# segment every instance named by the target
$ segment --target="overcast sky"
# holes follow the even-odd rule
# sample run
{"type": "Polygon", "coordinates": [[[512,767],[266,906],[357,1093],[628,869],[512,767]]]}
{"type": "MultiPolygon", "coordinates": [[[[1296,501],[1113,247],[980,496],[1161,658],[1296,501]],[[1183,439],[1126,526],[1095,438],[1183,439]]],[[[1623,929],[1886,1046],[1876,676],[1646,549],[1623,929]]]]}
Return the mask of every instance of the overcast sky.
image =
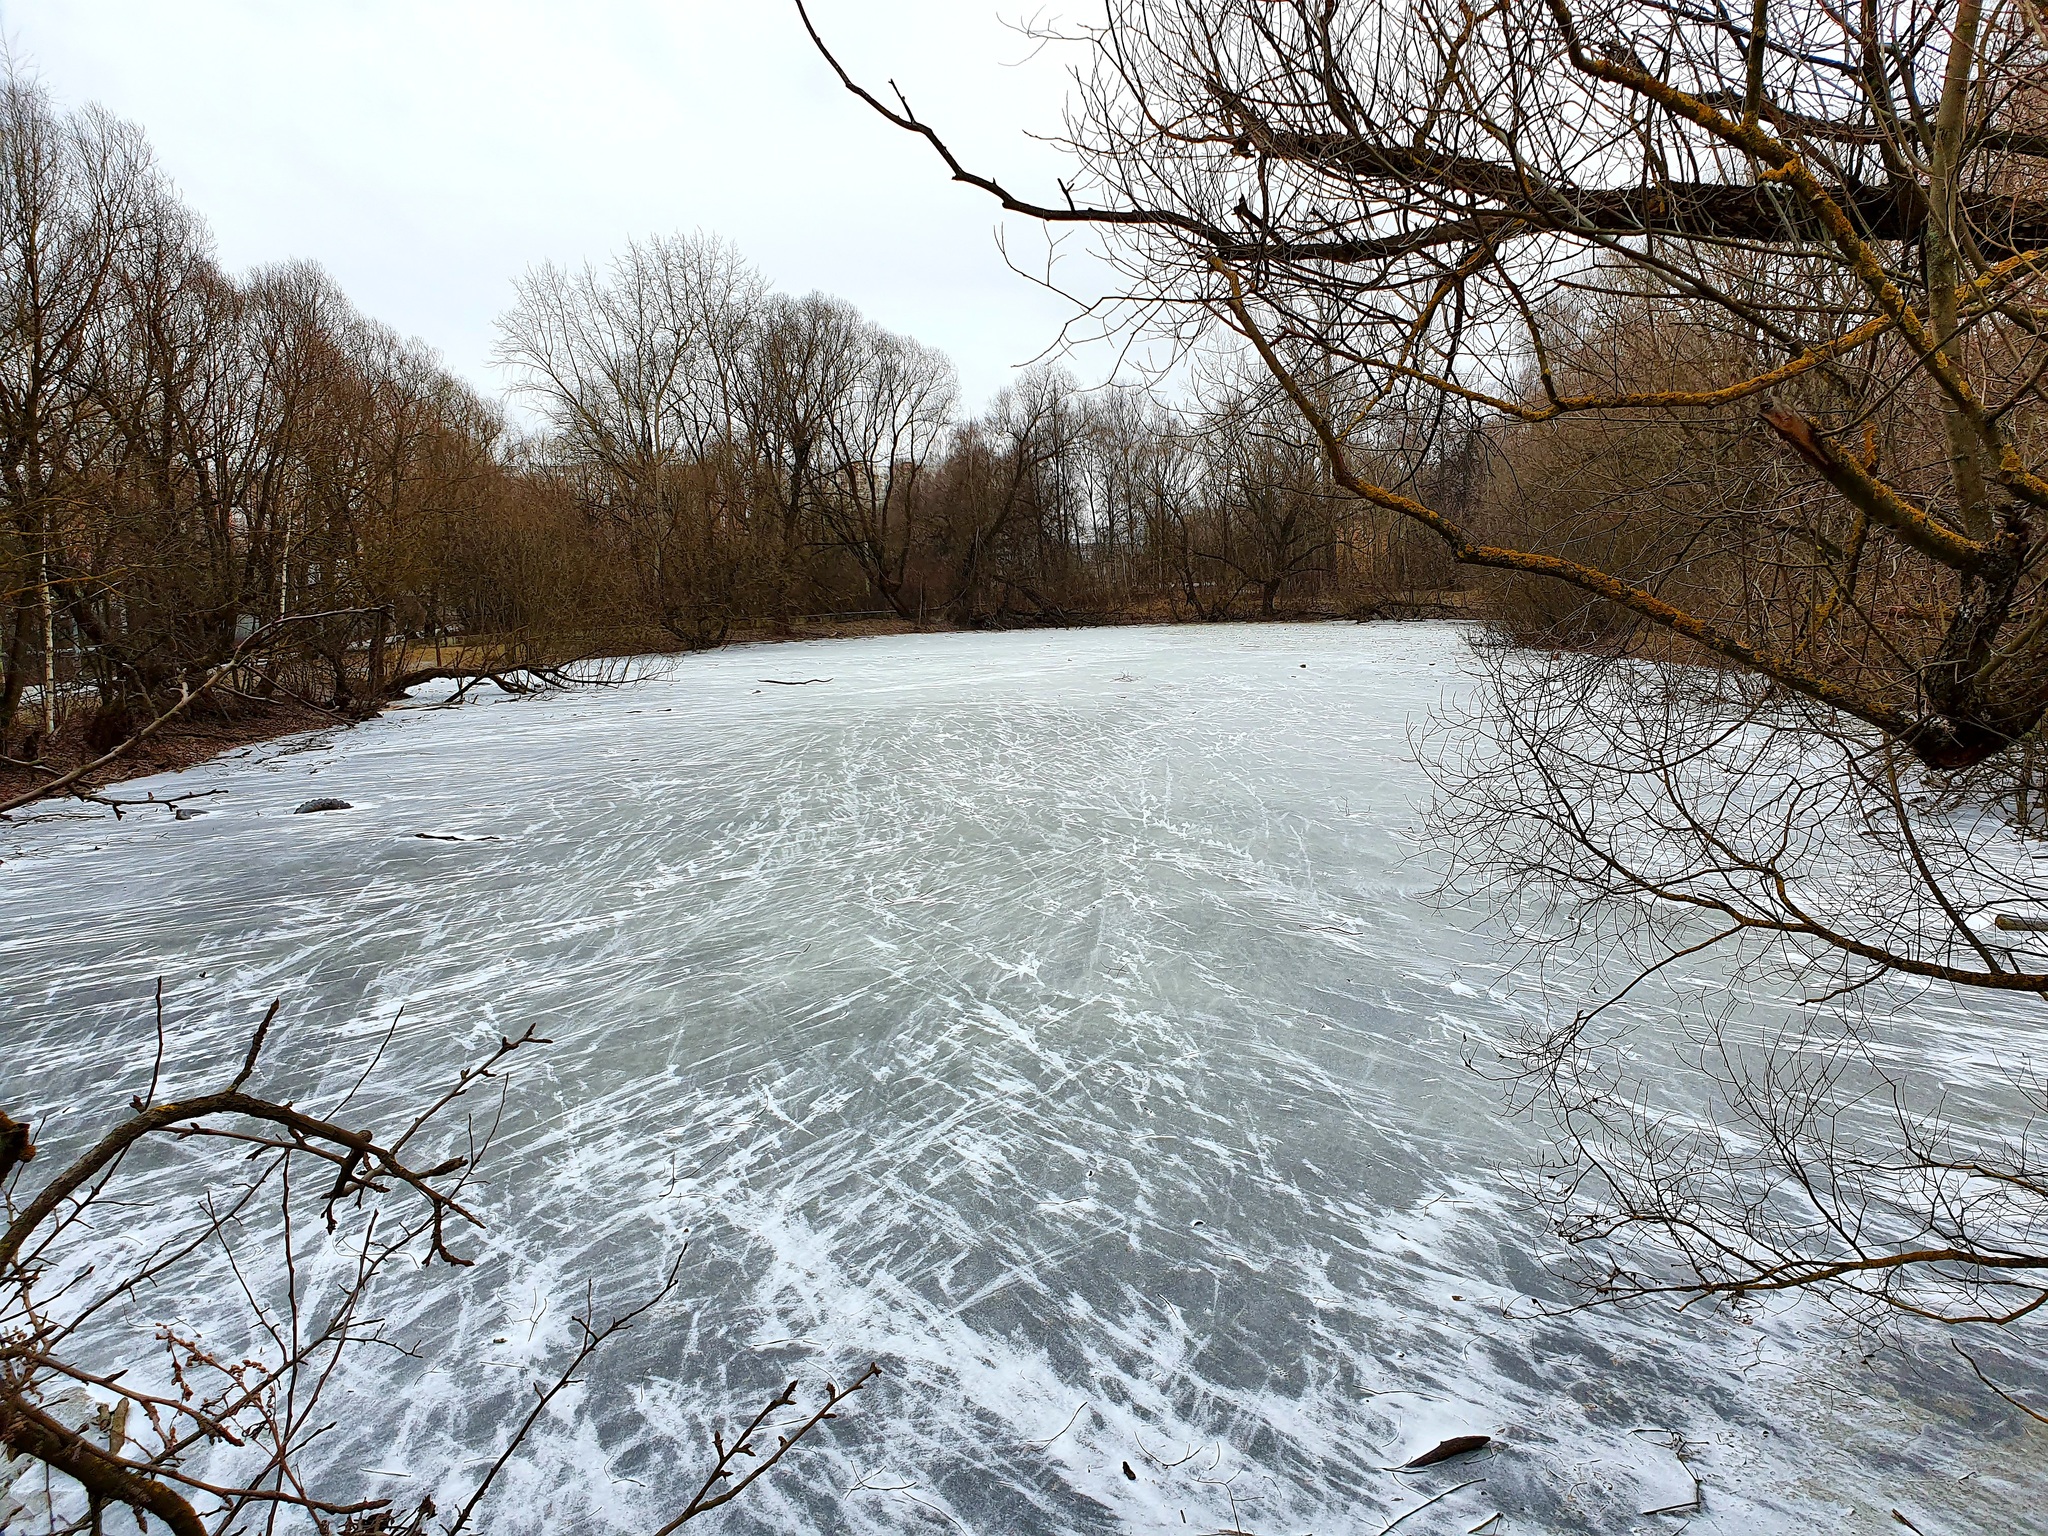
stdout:
{"type": "MultiPolygon", "coordinates": [[[[144,126],[164,167],[211,226],[230,268],[299,256],[323,262],[364,310],[437,347],[453,367],[495,393],[502,382],[488,364],[493,319],[508,303],[511,277],[534,261],[601,259],[630,235],[702,228],[731,238],[780,288],[842,295],[884,324],[947,350],[961,367],[966,403],[978,406],[1058,334],[1065,306],[1007,270],[996,243],[999,214],[983,195],[951,183],[925,147],[883,124],[840,88],[806,40],[788,0],[49,0],[0,0],[0,23],[14,51],[64,104],[95,101],[144,126]]],[[[1026,135],[1058,128],[1066,60],[1031,53],[1006,23],[1013,0],[814,0],[813,15],[850,67],[877,84],[894,75],[918,109],[979,163],[1051,197],[1060,159],[1026,135]]],[[[1011,249],[1044,255],[1044,236],[1019,224],[1011,249]]]]}

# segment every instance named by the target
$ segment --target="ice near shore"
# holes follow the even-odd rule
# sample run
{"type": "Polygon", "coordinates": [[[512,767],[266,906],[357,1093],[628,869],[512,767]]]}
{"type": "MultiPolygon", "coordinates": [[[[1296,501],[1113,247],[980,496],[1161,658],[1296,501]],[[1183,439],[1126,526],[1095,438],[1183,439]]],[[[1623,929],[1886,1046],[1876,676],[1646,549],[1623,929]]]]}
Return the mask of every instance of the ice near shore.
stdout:
{"type": "MultiPolygon", "coordinates": [[[[320,1459],[344,1483],[403,1499],[458,1492],[564,1341],[586,1277],[623,1304],[687,1241],[681,1294],[600,1363],[495,1503],[491,1530],[650,1530],[704,1458],[706,1434],[795,1376],[809,1384],[877,1359],[887,1374],[822,1439],[717,1519],[758,1532],[1372,1532],[1454,1487],[1400,1530],[1540,1532],[1891,1532],[2048,1531],[2048,1434],[1983,1396],[1931,1332],[1879,1353],[1820,1310],[1551,1313],[1569,1294],[1544,1266],[1551,1241],[1510,1185],[1536,1145],[1465,1058],[1539,1001],[1497,970],[1494,938],[1426,901],[1410,725],[1461,682],[1462,634],[1442,625],[1274,625],[910,637],[738,648],[677,661],[626,688],[398,711],[358,729],[268,744],[132,792],[222,790],[190,821],[62,806],[0,828],[0,1106],[41,1116],[53,1156],[117,1111],[147,1078],[153,985],[163,978],[176,1087],[201,1087],[274,997],[284,1000],[265,1085],[308,1101],[346,1089],[403,1008],[372,1096],[351,1111],[373,1123],[500,1036],[536,1026],[554,1042],[513,1077],[474,1271],[408,1276],[381,1297],[392,1336],[431,1347],[359,1354],[320,1459]],[[1414,1474],[1390,1469],[1453,1433],[1494,1435],[1487,1450],[1414,1474]],[[321,796],[351,810],[293,817],[321,796]]],[[[1965,1093],[1967,1066],[2027,1040],[2021,1019],[1930,1014],[1930,1059],[1951,1030],[1974,1044],[1938,1066],[1965,1093]]],[[[220,1262],[164,1306],[199,1325],[229,1298],[220,1262]]],[[[2015,1335],[2014,1369],[2043,1367],[2015,1335]]]]}

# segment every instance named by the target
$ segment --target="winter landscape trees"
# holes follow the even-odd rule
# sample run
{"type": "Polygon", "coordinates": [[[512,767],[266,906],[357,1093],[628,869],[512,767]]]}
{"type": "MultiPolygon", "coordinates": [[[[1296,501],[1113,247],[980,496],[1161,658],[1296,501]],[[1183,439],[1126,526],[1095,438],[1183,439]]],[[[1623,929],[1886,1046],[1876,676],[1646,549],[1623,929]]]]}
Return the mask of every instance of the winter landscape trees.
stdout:
{"type": "MultiPolygon", "coordinates": [[[[302,263],[230,275],[131,127],[9,77],[0,128],[0,814],[95,779],[175,719],[357,718],[432,678],[549,686],[595,658],[797,634],[822,615],[958,628],[1433,612],[1474,619],[1469,688],[1418,733],[1435,796],[1425,827],[1445,904],[1474,916],[1543,1006],[1473,1057],[1548,1133],[1549,1159],[1523,1179],[1594,1301],[1751,1302],[1805,1292],[1861,1319],[1941,1324],[1960,1343],[2035,1325],[2048,1296],[2048,1177],[2036,1143],[2048,1099],[2032,1054],[1969,1075],[1966,1099],[1912,1045],[1934,1007],[2037,1011],[2048,994],[2040,727],[2048,709],[2048,27],[2033,0],[1593,0],[1107,0],[1096,22],[1034,39],[1078,54],[1059,196],[1030,196],[981,173],[907,99],[844,70],[802,2],[794,8],[846,88],[1008,212],[1093,231],[1119,288],[1098,310],[1152,366],[1142,386],[1043,361],[972,412],[946,356],[824,294],[787,295],[715,235],[667,234],[518,276],[495,351],[511,404],[489,400],[302,263]],[[1643,1040],[1675,1019],[1686,1048],[1649,1056],[1643,1040]]],[[[395,1142],[244,1092],[263,1040],[224,1094],[159,1105],[154,1081],[110,1140],[9,1211],[0,1247],[0,1435],[74,1483],[80,1524],[121,1503],[182,1530],[225,1529],[257,1507],[385,1530],[386,1508],[309,1489],[294,1472],[322,1386],[384,1266],[442,1259],[474,1149],[425,1164],[395,1142]],[[129,1302],[186,1248],[104,1275],[61,1251],[144,1147],[240,1143],[256,1159],[229,1216],[276,1188],[275,1289],[249,1298],[273,1348],[238,1363],[174,1329],[163,1340],[173,1374],[214,1384],[175,1403],[78,1354],[99,1311],[129,1302]],[[292,1212],[347,1229],[362,1266],[302,1295],[292,1212]],[[56,1415],[60,1381],[122,1400],[91,1422],[56,1415]],[[191,1470],[201,1439],[233,1475],[191,1470]]],[[[0,1180],[26,1190],[27,1129],[0,1118],[0,1180]]],[[[686,1519],[743,1485],[725,1442],[686,1519]]],[[[610,1329],[589,1309],[564,1384],[610,1329]]],[[[226,1245],[229,1217],[210,1213],[190,1242],[226,1245]]]]}
{"type": "MultiPolygon", "coordinates": [[[[1656,5],[1547,8],[1121,3],[1080,40],[1088,55],[1072,132],[1079,181],[1101,206],[1048,207],[1001,194],[1024,212],[1113,231],[1142,325],[1223,324],[1256,349],[1351,497],[1427,528],[1462,565],[1547,578],[1875,726],[1939,767],[1965,767],[2030,731],[2048,699],[2033,652],[2030,514],[2042,508],[2038,243],[2048,232],[2038,117],[2038,36],[2020,5],[1769,6],[1747,20],[1656,5]],[[1626,426],[1687,432],[1687,453],[1619,456],[1620,472],[1646,481],[1633,506],[1613,490],[1565,498],[1599,505],[1592,524],[1531,527],[1505,497],[1492,527],[1415,482],[1479,424],[1493,432],[1502,466],[1535,469],[1549,442],[1626,426]]],[[[938,137],[926,124],[876,100],[904,128],[938,137]]]]}
{"type": "Polygon", "coordinates": [[[785,630],[804,615],[884,613],[912,623],[995,624],[1282,611],[1356,612],[1442,578],[1439,570],[1388,573],[1359,518],[1329,497],[1300,430],[1273,412],[1270,387],[1223,366],[1200,398],[1179,405],[1139,390],[1084,391],[1069,372],[1041,366],[974,420],[961,419],[950,361],[829,298],[779,295],[734,249],[712,236],[655,236],[573,271],[543,265],[518,279],[497,352],[513,396],[539,421],[530,431],[448,372],[431,352],[357,312],[324,272],[303,262],[232,277],[217,266],[203,222],[169,189],[139,130],[93,110],[61,110],[38,84],[17,75],[6,85],[1,411],[7,433],[6,538],[0,549],[0,752],[16,795],[112,748],[171,709],[229,722],[281,706],[359,712],[429,674],[496,675],[637,649],[718,644],[739,624],[785,630]],[[1276,503],[1246,455],[1291,458],[1294,488],[1276,503]],[[284,625],[211,682],[203,705],[178,702],[265,626],[284,625]]]}
{"type": "Polygon", "coordinates": [[[138,132],[95,111],[60,112],[36,84],[13,76],[5,83],[0,265],[7,314],[0,358],[0,416],[6,436],[5,644],[0,653],[0,747],[31,785],[62,726],[76,755],[106,751],[167,710],[265,628],[287,620],[291,643],[212,681],[218,692],[308,697],[341,710],[378,697],[399,670],[405,641],[463,630],[518,651],[520,635],[562,621],[562,611],[529,611],[559,594],[530,576],[534,549],[575,547],[507,465],[498,410],[444,372],[424,348],[359,315],[318,269],[296,264],[230,279],[211,261],[203,228],[161,179],[138,132]]]}

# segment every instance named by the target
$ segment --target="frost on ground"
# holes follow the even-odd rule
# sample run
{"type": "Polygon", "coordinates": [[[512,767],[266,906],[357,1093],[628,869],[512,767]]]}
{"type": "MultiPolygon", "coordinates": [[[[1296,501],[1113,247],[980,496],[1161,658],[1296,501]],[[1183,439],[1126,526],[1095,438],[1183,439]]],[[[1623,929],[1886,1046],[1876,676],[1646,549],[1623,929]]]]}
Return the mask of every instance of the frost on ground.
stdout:
{"type": "MultiPolygon", "coordinates": [[[[1931,1333],[1879,1354],[1814,1308],[1572,1313],[1506,1175],[1534,1150],[1463,1058],[1538,1002],[1495,971],[1491,942],[1423,903],[1408,724],[1461,682],[1458,631],[1416,625],[1199,628],[897,638],[719,651],[624,689],[401,711],[354,731],[269,745],[133,792],[219,788],[204,817],[113,820],[69,807],[0,828],[0,1101],[43,1114],[52,1157],[141,1088],[153,1037],[147,995],[164,978],[177,1084],[233,1051],[273,996],[285,999],[267,1087],[284,1098],[345,1089],[403,1008],[380,1078],[394,1114],[400,1085],[440,1079],[483,1044],[535,1025],[556,1043],[515,1079],[487,1203],[494,1225],[475,1270],[385,1289],[390,1332],[423,1351],[358,1354],[326,1464],[400,1500],[463,1483],[560,1344],[587,1277],[624,1303],[687,1241],[684,1294],[588,1375],[579,1425],[554,1421],[496,1507],[495,1529],[644,1530],[698,1466],[708,1422],[752,1407],[790,1377],[847,1376],[872,1357],[889,1373],[831,1432],[725,1515],[741,1531],[1200,1532],[1402,1532],[1895,1531],[2048,1530],[2048,1435],[1982,1392],[1931,1333]],[[1485,1449],[1416,1472],[1394,1470],[1451,1435],[1491,1435],[1485,1449]],[[293,817],[324,796],[350,811],[293,817]]],[[[227,1295],[225,1264],[163,1307],[201,1326],[227,1295]]],[[[2024,1041],[2021,1022],[1960,1015],[1928,1026],[1940,1038],[2024,1041]]],[[[1966,1094],[1969,1052],[1939,1064],[1966,1094]]],[[[2037,1371],[2018,1335],[2002,1358],[2037,1371]]]]}

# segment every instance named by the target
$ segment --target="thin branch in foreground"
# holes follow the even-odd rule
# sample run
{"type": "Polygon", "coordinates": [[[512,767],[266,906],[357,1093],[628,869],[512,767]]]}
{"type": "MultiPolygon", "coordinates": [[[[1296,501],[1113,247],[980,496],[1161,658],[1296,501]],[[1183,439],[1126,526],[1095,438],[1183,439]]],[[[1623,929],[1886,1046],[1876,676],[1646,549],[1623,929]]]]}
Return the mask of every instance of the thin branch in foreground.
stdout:
{"type": "Polygon", "coordinates": [[[1951,1339],[1952,1346],[1970,1367],[1982,1384],[2007,1403],[2031,1419],[2043,1424],[2048,1424],[2048,1414],[2044,1414],[2015,1397],[1989,1378],[1975,1359],[1951,1339]]]}
{"type": "Polygon", "coordinates": [[[654,1536],[671,1536],[682,1524],[733,1500],[780,1461],[818,1425],[836,1416],[832,1410],[882,1375],[880,1365],[872,1362],[848,1388],[842,1391],[829,1381],[825,1385],[825,1399],[821,1406],[791,1433],[777,1435],[777,1447],[730,1487],[714,1494],[715,1486],[733,1477],[737,1459],[758,1457],[752,1438],[762,1430],[771,1415],[795,1403],[799,1382],[792,1381],[763,1407],[729,1447],[715,1430],[712,1441],[718,1456],[708,1477],[681,1513],[657,1531],[654,1536]]]}
{"type": "Polygon", "coordinates": [[[678,1254],[661,1286],[644,1301],[613,1318],[601,1328],[595,1326],[593,1313],[589,1306],[574,1322],[582,1337],[577,1350],[563,1371],[545,1389],[535,1385],[536,1402],[446,1530],[445,1536],[455,1536],[464,1529],[502,1471],[518,1451],[554,1399],[576,1381],[576,1374],[607,1341],[629,1329],[640,1319],[673,1294],[679,1283],[683,1254],[678,1254]]]}
{"type": "MultiPolygon", "coordinates": [[[[61,1498],[77,1502],[97,1532],[108,1506],[155,1518],[177,1536],[222,1536],[248,1518],[252,1530],[278,1530],[280,1520],[302,1516],[333,1536],[423,1536],[437,1512],[430,1498],[403,1515],[388,1500],[320,1487],[303,1462],[309,1447],[339,1427],[319,1405],[347,1350],[384,1346],[421,1359],[422,1351],[387,1335],[365,1304],[392,1260],[468,1265],[446,1245],[449,1219],[481,1225],[462,1199],[495,1138],[495,1124],[467,1126],[467,1155],[443,1156],[463,1146],[464,1126],[441,1126],[441,1150],[423,1154],[428,1125],[515,1052],[542,1041],[534,1030],[506,1039],[436,1092],[395,1141],[252,1092],[281,1009],[273,1002],[220,1090],[157,1102],[164,1052],[159,987],[157,1062],[130,1112],[21,1201],[0,1199],[0,1447],[41,1464],[61,1498]],[[93,1318],[176,1290],[185,1260],[217,1243],[233,1276],[219,1300],[239,1310],[251,1334],[247,1345],[213,1343],[192,1324],[155,1324],[166,1365],[82,1357],[93,1318]],[[96,1232],[114,1207],[146,1235],[153,1210],[196,1191],[203,1222],[125,1264],[80,1265],[62,1251],[66,1235],[96,1232]],[[222,1188],[214,1166],[189,1168],[197,1182],[138,1175],[117,1193],[113,1181],[144,1141],[203,1147],[234,1141],[248,1171],[222,1188]],[[338,1241],[351,1263],[316,1318],[302,1210],[318,1213],[332,1234],[342,1205],[365,1212],[338,1241]],[[65,1406],[84,1386],[102,1410],[82,1423],[65,1406]],[[255,1198],[274,1189],[276,1209],[267,1224],[251,1219],[255,1198]],[[185,1464],[204,1442],[212,1459],[204,1470],[185,1464]]],[[[443,1536],[474,1530],[485,1498],[595,1355],[678,1292],[684,1258],[679,1252],[652,1294],[602,1323],[588,1287],[570,1359],[553,1380],[533,1383],[534,1398],[443,1536]]],[[[733,1500],[879,1372],[872,1365],[847,1392],[827,1383],[823,1406],[765,1447],[771,1416],[795,1403],[796,1382],[755,1416],[734,1446],[714,1435],[718,1461],[673,1526],[733,1500]]],[[[36,1153],[28,1123],[0,1113],[0,1183],[11,1186],[36,1153]]]]}

